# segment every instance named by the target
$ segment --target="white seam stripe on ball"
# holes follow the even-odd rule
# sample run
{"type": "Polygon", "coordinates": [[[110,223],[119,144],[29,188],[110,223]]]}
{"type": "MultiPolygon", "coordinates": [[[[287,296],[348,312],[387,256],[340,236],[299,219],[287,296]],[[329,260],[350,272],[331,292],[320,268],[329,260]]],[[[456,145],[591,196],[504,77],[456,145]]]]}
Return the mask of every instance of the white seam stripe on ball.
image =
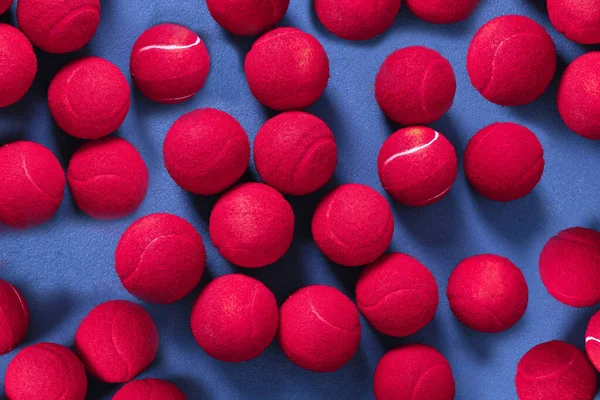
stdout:
{"type": "Polygon", "coordinates": [[[440,135],[439,132],[435,131],[435,135],[433,139],[429,142],[423,145],[414,147],[410,149],[397,153],[388,158],[384,163],[384,166],[396,159],[396,158],[417,152],[424,149],[428,147],[432,144],[438,139],[440,135]]]}
{"type": "Polygon", "coordinates": [[[200,44],[201,40],[199,36],[197,36],[197,38],[195,42],[191,44],[187,45],[152,45],[146,46],[138,50],[138,54],[145,51],[153,49],[170,50],[180,50],[189,48],[194,47],[200,44]]]}
{"type": "Polygon", "coordinates": [[[587,344],[588,342],[593,341],[600,343],[600,339],[594,338],[596,337],[589,336],[587,337],[586,338],[585,343],[587,344]]]}

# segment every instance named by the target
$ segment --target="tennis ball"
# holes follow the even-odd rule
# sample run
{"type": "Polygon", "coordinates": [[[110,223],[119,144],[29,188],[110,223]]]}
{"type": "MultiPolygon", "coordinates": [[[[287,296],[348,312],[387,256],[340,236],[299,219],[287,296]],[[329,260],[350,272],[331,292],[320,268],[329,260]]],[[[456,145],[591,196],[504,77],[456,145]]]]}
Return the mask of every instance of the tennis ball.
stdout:
{"type": "Polygon", "coordinates": [[[0,107],[5,107],[13,104],[20,100],[27,92],[31,86],[35,77],[37,70],[37,58],[29,41],[19,30],[7,24],[0,23],[0,107]]]}
{"type": "Polygon", "coordinates": [[[589,0],[585,1],[575,0],[547,0],[547,8],[549,17],[552,24],[555,28],[569,39],[582,44],[596,44],[600,43],[600,1],[596,0],[589,0]]]}
{"type": "Polygon", "coordinates": [[[14,349],[24,338],[27,332],[30,321],[30,316],[27,304],[21,292],[13,285],[5,281],[0,279],[0,355],[4,355],[14,349]]]}
{"type": "Polygon", "coordinates": [[[187,398],[183,392],[175,385],[168,381],[158,379],[146,378],[148,379],[134,380],[124,385],[112,398],[112,400],[187,400],[187,398]]]}
{"type": "Polygon", "coordinates": [[[479,0],[405,0],[409,10],[419,18],[428,22],[439,24],[450,24],[459,22],[468,18],[473,12],[479,3],[479,0]]]}
{"type": "Polygon", "coordinates": [[[209,12],[218,24],[223,28],[233,34],[245,36],[253,36],[262,33],[279,22],[284,16],[287,11],[290,0],[206,0],[209,12]]]}

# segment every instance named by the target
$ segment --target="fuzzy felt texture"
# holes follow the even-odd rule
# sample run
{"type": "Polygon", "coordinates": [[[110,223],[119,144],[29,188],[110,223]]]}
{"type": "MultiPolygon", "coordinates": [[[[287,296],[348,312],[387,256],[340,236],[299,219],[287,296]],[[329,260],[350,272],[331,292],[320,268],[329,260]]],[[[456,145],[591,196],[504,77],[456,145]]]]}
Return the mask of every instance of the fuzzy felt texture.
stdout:
{"type": "Polygon", "coordinates": [[[329,80],[329,59],[323,47],[315,37],[296,28],[277,28],[260,37],[253,45],[246,57],[244,67],[246,76],[251,92],[258,101],[264,105],[278,111],[306,108],[316,101],[323,93],[329,80]]]}
{"type": "Polygon", "coordinates": [[[49,53],[61,54],[75,51],[86,45],[92,38],[96,32],[100,19],[100,0],[18,0],[17,5],[17,17],[20,28],[34,45],[49,53]]]}
{"type": "Polygon", "coordinates": [[[531,103],[542,95],[551,82],[556,70],[556,52],[554,44],[551,38],[542,26],[528,17],[517,15],[507,15],[495,18],[484,25],[477,31],[470,44],[467,56],[467,70],[472,84],[485,98],[494,103],[506,106],[515,106],[531,103]]]}
{"type": "Polygon", "coordinates": [[[130,72],[136,86],[144,95],[155,101],[162,103],[179,103],[190,99],[203,87],[210,69],[210,56],[204,43],[196,33],[186,27],[175,24],[160,24],[146,30],[136,41],[131,52],[130,63],[130,72]]]}
{"type": "Polygon", "coordinates": [[[122,300],[107,301],[97,306],[83,319],[75,335],[75,347],[89,373],[102,381],[110,383],[127,382],[143,371],[151,364],[155,357],[158,349],[159,339],[157,328],[149,314],[140,306],[131,302],[122,300]]]}
{"type": "Polygon", "coordinates": [[[125,231],[116,248],[115,263],[116,271],[124,287],[133,295],[145,301],[162,304],[169,304],[181,299],[191,291],[199,282],[204,269],[206,256],[202,238],[191,224],[182,218],[171,214],[159,213],[146,216],[137,220],[125,231]]]}
{"type": "Polygon", "coordinates": [[[555,28],[569,39],[578,43],[585,44],[596,44],[600,43],[600,0],[547,0],[547,8],[549,17],[552,24],[555,28]]]}
{"type": "Polygon", "coordinates": [[[595,89],[600,83],[600,72],[597,67],[600,62],[600,52],[589,52],[575,59],[566,69],[561,79],[557,94],[557,102],[560,115],[567,126],[578,135],[591,140],[600,140],[600,93],[595,89]]]}
{"type": "Polygon", "coordinates": [[[124,217],[134,212],[143,201],[147,193],[149,176],[146,164],[136,149],[128,142],[123,139],[112,137],[84,144],[75,152],[70,161],[67,172],[67,178],[72,195],[79,208],[84,212],[94,218],[104,220],[110,220],[124,217]]]}
{"type": "Polygon", "coordinates": [[[87,390],[87,378],[83,364],[72,351],[65,347],[54,343],[37,343],[20,351],[9,364],[4,381],[4,385],[7,397],[11,400],[84,400],[87,390]]]}
{"type": "Polygon", "coordinates": [[[119,128],[127,115],[130,105],[130,91],[129,84],[120,70],[113,64],[106,60],[96,57],[88,57],[79,59],[68,64],[60,70],[52,80],[48,93],[48,103],[53,117],[59,127],[67,133],[75,137],[85,139],[97,139],[107,135],[119,128]]]}
{"type": "Polygon", "coordinates": [[[541,253],[539,261],[539,270],[541,279],[549,293],[560,302],[575,307],[588,307],[600,303],[600,260],[600,232],[591,229],[576,227],[561,231],[547,242],[541,253]]]}
{"type": "Polygon", "coordinates": [[[428,127],[411,127],[398,130],[386,140],[379,151],[378,160],[378,169],[380,181],[383,187],[396,201],[409,206],[425,206],[439,201],[449,193],[455,181],[458,169],[456,151],[450,142],[440,133],[428,127]]]}
{"type": "Polygon", "coordinates": [[[2,14],[6,12],[11,6],[13,2],[13,0],[0,0],[0,14],[2,14]]]}
{"type": "Polygon", "coordinates": [[[459,263],[450,276],[447,289],[447,295],[451,309],[458,320],[470,328],[484,333],[497,333],[508,329],[515,325],[522,317],[527,309],[528,301],[528,287],[522,272],[509,259],[490,254],[471,256],[459,263]]]}
{"type": "Polygon", "coordinates": [[[236,35],[249,36],[257,35],[267,30],[279,22],[285,15],[289,6],[290,0],[206,0],[207,7],[211,15],[220,26],[231,33],[236,35]]]}
{"type": "Polygon", "coordinates": [[[4,355],[16,347],[24,338],[27,332],[29,326],[30,318],[29,310],[26,302],[20,291],[10,283],[0,279],[0,355],[4,355]]]}
{"type": "Polygon", "coordinates": [[[468,18],[473,12],[479,4],[479,0],[404,0],[408,9],[419,18],[428,22],[439,24],[450,24],[459,22],[468,18]]]}
{"type": "Polygon", "coordinates": [[[314,372],[333,372],[345,365],[354,355],[358,349],[361,335],[361,327],[358,312],[354,303],[338,290],[332,287],[321,285],[314,285],[300,289],[289,297],[281,307],[280,316],[279,342],[284,353],[292,362],[301,367],[314,372]]]}
{"type": "Polygon", "coordinates": [[[293,195],[304,195],[316,191],[328,182],[334,173],[337,162],[337,148],[333,134],[325,122],[313,115],[303,112],[285,112],[270,119],[263,125],[256,136],[254,144],[254,159],[257,171],[264,182],[283,193],[293,195]]]}
{"type": "Polygon", "coordinates": [[[37,58],[29,41],[19,30],[7,24],[0,23],[0,107],[5,107],[13,104],[20,100],[27,92],[31,86],[37,71],[37,58]]]}
{"type": "Polygon", "coordinates": [[[394,227],[394,220],[390,206],[384,197],[370,187],[359,184],[344,184],[329,192],[318,204],[313,217],[311,231],[316,244],[326,257],[332,261],[345,266],[352,267],[364,265],[372,262],[379,258],[389,246],[393,235],[394,227]]]}
{"type": "Polygon", "coordinates": [[[596,312],[592,317],[588,323],[585,335],[585,348],[588,358],[596,369],[596,370],[600,371],[600,312],[596,312]]]}
{"type": "Polygon", "coordinates": [[[247,169],[250,156],[250,145],[248,136],[239,122],[230,115],[220,110],[206,108],[196,110],[183,115],[175,122],[166,135],[163,147],[163,155],[166,169],[177,184],[184,189],[193,193],[203,195],[213,195],[223,191],[237,182],[247,169]]]}
{"type": "Polygon", "coordinates": [[[39,144],[27,141],[18,141],[0,147],[0,163],[2,172],[0,176],[0,222],[15,228],[26,228],[39,225],[51,219],[59,207],[64,196],[65,182],[65,174],[59,162],[50,150],[39,144]]]}
{"type": "Polygon", "coordinates": [[[317,16],[326,29],[341,38],[354,41],[367,40],[375,37],[383,33],[393,24],[394,20],[400,9],[401,4],[401,0],[315,0],[314,5],[317,16]]]}
{"type": "Polygon", "coordinates": [[[379,362],[376,368],[374,376],[374,392],[376,400],[453,400],[455,395],[455,383],[450,364],[442,354],[432,347],[420,344],[411,344],[401,346],[386,353],[379,362]]]}
{"type": "Polygon", "coordinates": [[[235,265],[248,268],[257,268],[272,264],[283,256],[291,244],[294,231],[294,214],[290,205],[281,194],[269,186],[258,183],[245,183],[239,185],[222,195],[215,205],[210,215],[209,226],[210,237],[213,244],[224,258],[235,265]]]}
{"type": "Polygon", "coordinates": [[[545,167],[544,152],[541,144],[533,132],[523,126],[513,123],[494,123],[482,129],[469,141],[464,156],[464,169],[470,184],[481,194],[489,199],[503,202],[516,200],[525,196],[531,192],[541,179],[545,167]]]}
{"type": "Polygon", "coordinates": [[[124,385],[112,398],[112,400],[187,400],[186,395],[175,385],[168,381],[158,379],[148,378],[147,379],[135,380],[124,385]]]}
{"type": "Polygon", "coordinates": [[[253,278],[240,274],[223,275],[210,282],[201,292],[193,307],[191,315],[191,329],[197,343],[208,355],[219,360],[229,362],[241,362],[250,360],[257,357],[271,344],[277,333],[279,317],[277,304],[274,294],[261,282],[253,278]]]}
{"type": "Polygon", "coordinates": [[[385,59],[376,77],[375,84],[375,97],[380,107],[387,117],[401,125],[421,125],[428,124],[438,119],[449,110],[452,105],[456,90],[456,82],[453,69],[449,62],[437,52],[422,46],[412,46],[397,50],[385,59]]]}
{"type": "Polygon", "coordinates": [[[522,357],[517,366],[517,371],[515,379],[517,393],[520,400],[593,400],[597,390],[597,374],[583,352],[576,347],[563,341],[556,340],[537,345],[530,350],[522,357]]]}
{"type": "Polygon", "coordinates": [[[380,332],[395,337],[404,337],[415,333],[428,324],[433,318],[436,312],[439,300],[437,284],[432,273],[416,259],[405,254],[397,253],[391,253],[385,255],[365,269],[361,274],[356,287],[356,298],[359,309],[371,325],[380,332]]]}

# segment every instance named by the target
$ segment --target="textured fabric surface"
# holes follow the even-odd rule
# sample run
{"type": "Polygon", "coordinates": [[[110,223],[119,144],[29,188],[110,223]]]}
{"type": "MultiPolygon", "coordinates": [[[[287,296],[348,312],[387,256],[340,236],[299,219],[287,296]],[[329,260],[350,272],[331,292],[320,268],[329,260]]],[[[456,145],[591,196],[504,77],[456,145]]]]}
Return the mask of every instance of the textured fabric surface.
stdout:
{"type": "Polygon", "coordinates": [[[37,59],[32,46],[28,39],[22,33],[22,32],[7,24],[1,23],[0,28],[0,107],[5,107],[18,101],[24,96],[31,86],[37,70],[37,59]]]}
{"type": "Polygon", "coordinates": [[[405,3],[409,10],[422,19],[429,22],[440,24],[447,24],[459,22],[464,20],[470,16],[478,5],[480,0],[406,0],[405,3]]]}
{"type": "MultiPolygon", "coordinates": [[[[264,122],[275,115],[252,97],[243,70],[244,59],[254,39],[233,37],[212,19],[202,1],[103,0],[99,30],[87,46],[76,53],[58,57],[38,51],[40,71],[29,93],[15,105],[0,110],[0,142],[31,139],[51,149],[66,171],[71,154],[83,143],[62,132],[53,122],[47,104],[47,88],[54,74],[71,60],[90,55],[103,57],[117,65],[132,87],[132,107],[117,134],[132,143],[146,161],[150,175],[148,195],[135,213],[117,221],[97,221],[80,212],[68,190],[54,218],[37,228],[21,232],[0,226],[0,278],[11,282],[24,294],[31,311],[31,323],[24,343],[0,359],[0,381],[8,364],[22,347],[43,341],[71,346],[78,325],[95,305],[113,299],[126,299],[141,303],[124,289],[114,269],[114,252],[122,233],[138,218],[155,212],[168,212],[188,219],[206,241],[207,263],[200,286],[181,301],[167,306],[142,303],[158,326],[162,341],[156,359],[140,377],[171,380],[191,399],[242,400],[373,400],[373,372],[382,355],[401,344],[419,342],[434,346],[450,361],[456,380],[456,400],[516,400],[514,379],[518,361],[533,345],[560,338],[583,349],[587,322],[599,307],[576,309],[562,304],[549,295],[539,277],[538,260],[545,242],[560,231],[574,225],[600,229],[598,209],[600,150],[597,143],[577,136],[564,125],[556,109],[556,91],[559,77],[568,63],[591,48],[570,42],[550,25],[543,0],[482,1],[470,18],[459,24],[439,26],[419,20],[404,5],[391,28],[382,36],[367,42],[345,42],[322,27],[310,1],[293,0],[281,26],[295,26],[317,37],[330,57],[331,77],[322,98],[306,110],[324,120],[332,130],[338,147],[338,165],[332,181],[312,195],[288,198],[296,215],[295,237],[289,251],[274,265],[253,270],[241,269],[226,262],[208,238],[208,217],[217,197],[193,196],[178,187],[166,171],[161,153],[165,134],[178,117],[197,108],[211,107],[226,111],[239,121],[253,141],[264,122]],[[189,327],[191,308],[200,291],[212,278],[231,273],[243,273],[259,279],[275,294],[279,306],[300,287],[313,284],[332,285],[354,300],[355,285],[362,269],[343,268],[328,261],[315,245],[310,232],[311,217],[319,200],[337,185],[351,182],[369,185],[389,200],[395,217],[395,228],[390,250],[414,256],[434,274],[441,294],[445,293],[450,272],[460,261],[475,254],[494,253],[508,258],[522,270],[529,286],[530,300],[525,316],[510,330],[494,335],[473,332],[455,319],[443,294],[434,320],[422,330],[407,338],[395,339],[377,333],[362,316],[360,349],[347,365],[332,374],[316,374],[290,363],[275,340],[260,357],[242,364],[223,363],[208,356],[197,345],[189,327]],[[374,98],[375,76],[386,57],[398,48],[421,45],[435,49],[450,62],[456,74],[457,90],[452,108],[431,127],[445,135],[458,152],[459,172],[453,188],[445,198],[427,207],[413,208],[397,205],[382,189],[377,172],[377,156],[384,141],[400,127],[387,121],[374,98]],[[523,14],[541,24],[555,40],[558,55],[558,71],[548,90],[536,101],[523,107],[500,107],[485,100],[473,87],[466,72],[466,55],[470,40],[482,24],[502,14],[523,14]],[[149,100],[134,87],[128,71],[132,45],[146,29],[163,22],[183,24],[203,38],[211,56],[211,71],[202,90],[188,102],[165,106],[149,100]],[[463,155],[469,139],[485,126],[495,122],[517,122],[534,132],[544,147],[546,167],[543,178],[528,197],[509,203],[499,203],[485,199],[470,187],[463,172],[463,155]]],[[[119,387],[89,379],[90,399],[110,400],[119,387]]],[[[1,19],[16,23],[15,6],[1,19]]],[[[253,161],[245,180],[258,180],[253,161]]]]}
{"type": "Polygon", "coordinates": [[[600,43],[600,0],[588,0],[584,1],[576,0],[548,0],[547,3],[549,17],[554,27],[568,38],[576,42],[584,44],[595,44],[600,43]]]}
{"type": "Polygon", "coordinates": [[[149,379],[144,379],[132,381],[124,385],[115,395],[111,400],[188,400],[185,395],[177,386],[170,382],[157,379],[147,378],[149,379]]]}

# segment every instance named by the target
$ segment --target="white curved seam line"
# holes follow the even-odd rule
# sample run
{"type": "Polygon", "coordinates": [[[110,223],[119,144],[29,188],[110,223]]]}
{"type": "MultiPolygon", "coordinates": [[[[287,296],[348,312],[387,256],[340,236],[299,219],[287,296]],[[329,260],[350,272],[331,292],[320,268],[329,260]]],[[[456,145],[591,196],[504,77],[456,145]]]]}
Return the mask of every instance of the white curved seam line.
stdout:
{"type": "Polygon", "coordinates": [[[142,52],[147,51],[152,49],[169,50],[181,50],[194,47],[200,44],[201,40],[199,36],[197,36],[197,38],[195,42],[191,44],[187,45],[151,45],[143,47],[142,48],[138,50],[138,54],[142,52]]]}
{"type": "Polygon", "coordinates": [[[429,202],[430,201],[435,200],[447,194],[451,189],[453,185],[452,183],[450,186],[439,194],[430,198],[426,200],[425,201],[425,202],[429,202]]]}
{"type": "Polygon", "coordinates": [[[161,100],[165,101],[175,101],[188,99],[194,96],[197,93],[194,93],[192,94],[180,97],[172,98],[167,98],[161,100]]]}
{"type": "Polygon", "coordinates": [[[433,139],[429,142],[420,146],[417,146],[412,148],[395,154],[390,157],[384,162],[384,166],[385,166],[397,158],[417,152],[426,148],[433,144],[439,137],[440,136],[439,132],[435,131],[435,135],[433,139]]]}
{"type": "Polygon", "coordinates": [[[591,341],[597,342],[600,343],[600,339],[594,338],[596,337],[589,336],[587,338],[586,336],[585,342],[586,344],[591,341]]]}
{"type": "Polygon", "coordinates": [[[17,290],[16,287],[11,284],[9,285],[18,299],[22,310],[25,314],[25,306],[23,300],[21,296],[17,290]]]}

